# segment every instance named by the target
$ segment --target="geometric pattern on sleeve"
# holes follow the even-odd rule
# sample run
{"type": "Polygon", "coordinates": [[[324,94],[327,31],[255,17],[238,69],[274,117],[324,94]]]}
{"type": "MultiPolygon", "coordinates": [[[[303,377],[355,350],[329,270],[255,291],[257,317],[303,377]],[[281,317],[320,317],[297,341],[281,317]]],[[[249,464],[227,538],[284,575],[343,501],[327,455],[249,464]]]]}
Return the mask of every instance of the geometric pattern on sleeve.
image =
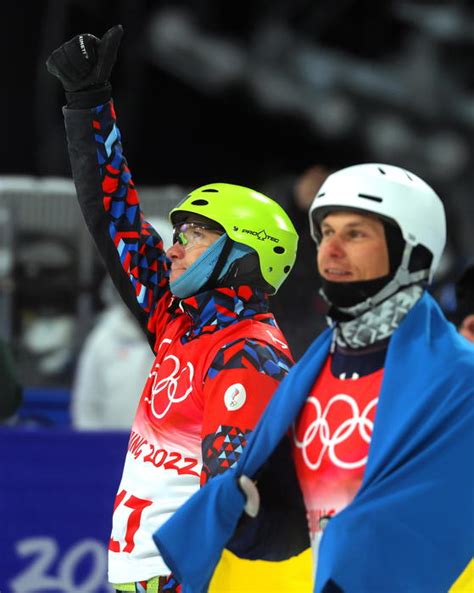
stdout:
{"type": "Polygon", "coordinates": [[[290,359],[272,346],[250,339],[240,338],[240,339],[221,348],[214,359],[208,371],[208,376],[211,380],[218,375],[221,371],[229,369],[253,368],[260,372],[280,381],[284,378],[293,364],[290,359]]]}
{"type": "Polygon", "coordinates": [[[163,244],[160,235],[144,219],[140,207],[138,197],[127,162],[123,154],[120,133],[116,125],[115,112],[112,103],[94,108],[95,118],[93,122],[98,161],[101,177],[103,207],[109,217],[109,233],[117,251],[123,268],[128,275],[130,281],[134,288],[136,298],[143,310],[150,314],[156,303],[168,287],[169,263],[163,250],[163,244]]]}
{"type": "Polygon", "coordinates": [[[233,466],[239,459],[247,442],[247,436],[252,431],[248,430],[244,432],[237,427],[233,426],[220,425],[217,429],[215,433],[208,435],[202,440],[202,448],[203,464],[201,478],[201,485],[207,482],[210,477],[221,474],[233,466]]]}

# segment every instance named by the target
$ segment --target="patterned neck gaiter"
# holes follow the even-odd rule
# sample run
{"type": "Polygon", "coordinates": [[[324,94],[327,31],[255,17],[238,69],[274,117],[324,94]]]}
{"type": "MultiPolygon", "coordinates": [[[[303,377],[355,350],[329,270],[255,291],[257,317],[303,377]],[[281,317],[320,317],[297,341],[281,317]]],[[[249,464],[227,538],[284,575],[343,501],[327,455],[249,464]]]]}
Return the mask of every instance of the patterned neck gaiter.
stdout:
{"type": "Polygon", "coordinates": [[[333,343],[345,348],[358,349],[363,348],[390,337],[407,313],[423,295],[423,288],[419,285],[410,285],[402,289],[373,308],[348,321],[340,321],[336,323],[333,343]]]}

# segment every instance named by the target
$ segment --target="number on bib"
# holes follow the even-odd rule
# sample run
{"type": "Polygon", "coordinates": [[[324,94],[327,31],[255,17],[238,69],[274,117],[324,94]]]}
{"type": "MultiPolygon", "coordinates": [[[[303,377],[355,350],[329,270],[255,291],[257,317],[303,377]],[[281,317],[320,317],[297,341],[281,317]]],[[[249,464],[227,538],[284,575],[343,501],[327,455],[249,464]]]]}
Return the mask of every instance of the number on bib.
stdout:
{"type": "Polygon", "coordinates": [[[152,501],[142,499],[132,495],[128,495],[127,490],[123,490],[117,495],[114,506],[114,512],[121,505],[130,509],[131,509],[126,525],[125,544],[121,550],[120,542],[110,537],[109,550],[113,552],[121,552],[128,553],[132,552],[135,546],[134,538],[139,526],[144,509],[151,505],[152,501]]]}

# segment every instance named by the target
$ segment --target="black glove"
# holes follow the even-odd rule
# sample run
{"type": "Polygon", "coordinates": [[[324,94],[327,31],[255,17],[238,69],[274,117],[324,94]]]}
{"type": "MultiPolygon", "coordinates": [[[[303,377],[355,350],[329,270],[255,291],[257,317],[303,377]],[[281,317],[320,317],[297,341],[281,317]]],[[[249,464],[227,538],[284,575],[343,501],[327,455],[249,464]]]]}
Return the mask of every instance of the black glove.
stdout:
{"type": "Polygon", "coordinates": [[[77,35],[52,52],[46,62],[47,70],[60,80],[65,90],[68,101],[68,106],[79,107],[90,107],[105,102],[110,99],[111,91],[109,80],[111,72],[116,60],[118,49],[123,33],[122,25],[116,25],[107,31],[101,39],[89,34],[77,35]]]}

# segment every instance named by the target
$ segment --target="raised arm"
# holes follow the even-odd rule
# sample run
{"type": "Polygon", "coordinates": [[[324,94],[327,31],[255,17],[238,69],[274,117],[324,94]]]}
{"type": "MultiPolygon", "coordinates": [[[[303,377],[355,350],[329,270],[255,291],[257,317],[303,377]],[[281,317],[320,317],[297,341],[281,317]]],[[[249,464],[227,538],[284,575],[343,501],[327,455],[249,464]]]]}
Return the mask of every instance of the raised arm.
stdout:
{"type": "Polygon", "coordinates": [[[161,321],[164,317],[171,298],[168,288],[169,263],[164,252],[161,237],[144,219],[128,165],[122,150],[121,138],[111,97],[110,74],[115,61],[122,33],[121,25],[109,30],[100,40],[92,35],[78,35],[53,52],[47,62],[47,69],[60,80],[66,92],[67,104],[64,112],[71,166],[80,206],[89,229],[112,278],[124,301],[146,332],[150,343],[154,346],[161,321]]]}

